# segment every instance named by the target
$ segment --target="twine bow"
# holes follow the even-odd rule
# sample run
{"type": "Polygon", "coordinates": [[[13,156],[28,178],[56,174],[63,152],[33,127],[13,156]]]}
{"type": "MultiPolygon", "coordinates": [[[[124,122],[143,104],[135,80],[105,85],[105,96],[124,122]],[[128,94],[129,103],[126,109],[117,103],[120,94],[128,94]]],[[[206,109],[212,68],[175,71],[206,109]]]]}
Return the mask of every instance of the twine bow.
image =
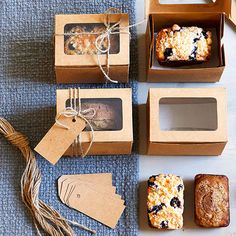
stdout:
{"type": "Polygon", "coordinates": [[[0,132],[11,144],[15,146],[20,150],[24,157],[26,161],[26,167],[23,173],[21,180],[21,196],[23,202],[29,210],[33,218],[33,221],[37,231],[37,235],[41,236],[40,229],[41,228],[47,233],[52,236],[74,236],[75,234],[71,228],[70,224],[77,226],[94,234],[97,232],[90,229],[76,222],[72,221],[66,219],[50,206],[45,203],[39,199],[39,190],[41,182],[41,173],[36,160],[35,155],[31,148],[30,149],[28,138],[14,129],[8,121],[0,117],[0,132]]]}

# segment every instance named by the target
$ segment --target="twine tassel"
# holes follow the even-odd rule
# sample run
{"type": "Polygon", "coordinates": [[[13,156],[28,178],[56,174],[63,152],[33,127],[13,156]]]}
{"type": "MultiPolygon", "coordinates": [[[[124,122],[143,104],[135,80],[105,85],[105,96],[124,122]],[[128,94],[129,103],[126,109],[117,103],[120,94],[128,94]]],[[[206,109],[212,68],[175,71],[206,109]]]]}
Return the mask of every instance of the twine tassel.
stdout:
{"type": "Polygon", "coordinates": [[[34,153],[30,148],[28,139],[23,135],[15,130],[8,121],[0,117],[0,132],[10,143],[18,148],[22,153],[26,161],[26,167],[23,173],[21,180],[21,194],[23,202],[29,210],[33,218],[33,221],[38,235],[41,236],[40,229],[41,228],[51,236],[74,236],[75,234],[70,225],[70,223],[82,229],[94,234],[97,232],[80,224],[66,219],[60,215],[57,211],[39,199],[39,190],[41,182],[41,173],[38,167],[36,159],[34,153]]]}

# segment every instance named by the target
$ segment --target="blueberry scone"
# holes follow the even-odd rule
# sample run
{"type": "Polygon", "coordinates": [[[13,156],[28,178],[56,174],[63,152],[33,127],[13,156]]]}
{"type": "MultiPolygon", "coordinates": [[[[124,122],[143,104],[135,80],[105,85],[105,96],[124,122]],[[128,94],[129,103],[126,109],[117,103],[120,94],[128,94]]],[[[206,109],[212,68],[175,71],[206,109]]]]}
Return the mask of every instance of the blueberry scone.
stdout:
{"type": "Polygon", "coordinates": [[[200,174],[195,177],[195,221],[197,225],[210,228],[215,227],[225,227],[229,225],[230,221],[229,198],[229,182],[227,177],[223,175],[218,175],[200,174]]]}
{"type": "Polygon", "coordinates": [[[182,228],[183,224],[184,197],[184,185],[182,179],[178,176],[171,174],[166,175],[164,174],[159,174],[161,175],[151,176],[148,181],[148,195],[147,200],[148,218],[150,226],[159,229],[178,229],[182,228]]]}
{"type": "Polygon", "coordinates": [[[156,56],[159,63],[172,62],[192,63],[197,62],[202,62],[207,61],[210,59],[212,44],[212,33],[201,28],[195,26],[189,27],[181,27],[175,23],[171,28],[167,28],[163,29],[158,33],[156,41],[156,56]]]}
{"type": "MultiPolygon", "coordinates": [[[[98,26],[94,27],[88,34],[86,27],[79,26],[75,26],[68,32],[67,33],[68,35],[65,41],[64,50],[65,54],[70,55],[79,55],[86,54],[90,55],[97,54],[97,49],[95,43],[96,39],[100,34],[106,30],[106,26],[98,26]]],[[[108,46],[108,42],[106,38],[102,43],[101,48],[105,50],[108,46]]]]}

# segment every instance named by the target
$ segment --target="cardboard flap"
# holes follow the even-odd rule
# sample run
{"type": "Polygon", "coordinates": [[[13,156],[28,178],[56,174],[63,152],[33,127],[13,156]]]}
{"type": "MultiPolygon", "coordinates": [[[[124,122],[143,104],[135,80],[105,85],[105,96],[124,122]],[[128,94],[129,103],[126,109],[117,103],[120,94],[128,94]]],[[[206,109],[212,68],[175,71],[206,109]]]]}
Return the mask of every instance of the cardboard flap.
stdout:
{"type": "Polygon", "coordinates": [[[212,0],[212,3],[204,4],[166,4],[160,3],[160,0],[146,0],[146,14],[147,16],[151,14],[167,12],[169,13],[172,12],[220,12],[224,12],[231,21],[236,25],[236,1],[234,0],[212,0]]]}
{"type": "Polygon", "coordinates": [[[225,10],[225,12],[230,21],[236,26],[236,1],[234,0],[230,0],[230,2],[226,1],[224,1],[227,6],[228,4],[228,6],[225,10]]]}

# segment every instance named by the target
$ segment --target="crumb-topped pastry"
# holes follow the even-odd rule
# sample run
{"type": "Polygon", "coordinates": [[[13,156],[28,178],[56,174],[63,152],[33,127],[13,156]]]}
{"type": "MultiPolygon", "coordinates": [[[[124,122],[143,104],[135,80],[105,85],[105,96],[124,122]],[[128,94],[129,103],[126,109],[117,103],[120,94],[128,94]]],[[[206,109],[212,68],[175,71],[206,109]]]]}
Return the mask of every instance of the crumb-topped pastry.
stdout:
{"type": "Polygon", "coordinates": [[[224,227],[228,226],[230,222],[229,201],[229,187],[228,178],[223,175],[216,175],[200,174],[195,177],[195,221],[197,225],[204,227],[224,227]]]}
{"type": "Polygon", "coordinates": [[[167,62],[202,62],[207,61],[210,59],[212,43],[212,33],[201,28],[193,26],[191,27],[181,27],[175,23],[171,28],[167,28],[163,29],[158,33],[156,43],[156,53],[157,59],[160,63],[167,62]]]}
{"type": "MultiPolygon", "coordinates": [[[[103,32],[105,32],[106,28],[106,27],[102,25],[103,26],[95,26],[88,34],[86,27],[78,26],[73,27],[67,34],[69,35],[66,40],[65,42],[64,49],[65,54],[70,55],[79,55],[86,54],[90,55],[97,54],[97,49],[95,43],[97,37],[103,32]]],[[[108,42],[106,38],[102,43],[101,48],[106,49],[108,46],[108,42]]]]}
{"type": "Polygon", "coordinates": [[[184,185],[182,179],[178,176],[170,174],[167,175],[163,174],[159,174],[161,175],[151,176],[148,181],[148,193],[147,202],[148,218],[150,226],[159,229],[178,229],[182,228],[183,224],[184,197],[184,185]]]}

